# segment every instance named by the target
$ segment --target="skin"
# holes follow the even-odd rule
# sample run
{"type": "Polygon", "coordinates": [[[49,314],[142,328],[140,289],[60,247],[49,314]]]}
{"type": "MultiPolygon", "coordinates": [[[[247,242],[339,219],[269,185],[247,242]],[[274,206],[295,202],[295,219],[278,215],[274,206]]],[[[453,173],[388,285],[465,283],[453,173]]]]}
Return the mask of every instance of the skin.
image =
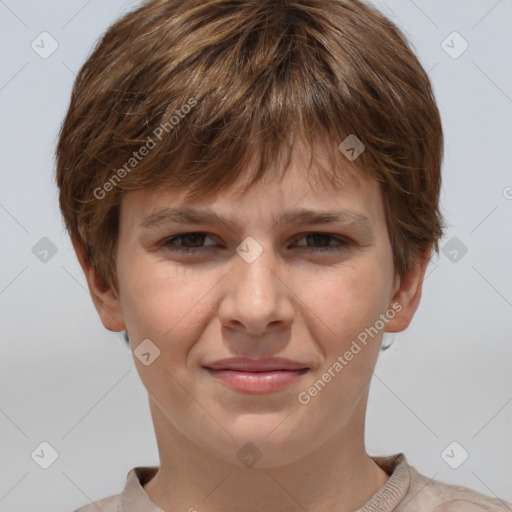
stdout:
{"type": "MultiPolygon", "coordinates": [[[[390,478],[367,454],[364,444],[364,427],[369,386],[384,331],[397,332],[407,328],[420,302],[422,282],[428,261],[426,255],[418,259],[403,280],[394,278],[392,253],[379,185],[361,176],[347,174],[343,186],[336,190],[323,181],[315,182],[304,173],[309,157],[297,149],[283,179],[269,179],[252,186],[244,197],[234,187],[196,205],[236,222],[236,227],[227,228],[223,223],[161,226],[153,229],[140,228],[142,219],[160,209],[182,203],[184,191],[155,192],[143,190],[127,193],[121,205],[117,260],[119,294],[103,286],[78,246],[74,244],[97,310],[105,328],[114,331],[128,329],[132,351],[145,339],[150,339],[160,349],[160,356],[147,366],[133,358],[148,395],[160,457],[159,473],[143,487],[153,501],[165,511],[196,509],[205,512],[236,510],[245,512],[278,511],[352,511],[362,507],[390,478]],[[201,368],[206,362],[234,356],[261,357],[271,356],[284,357],[307,364],[309,371],[282,390],[262,394],[248,394],[231,389],[201,368]],[[366,328],[372,326],[395,302],[402,308],[334,378],[304,406],[297,399],[299,392],[308,390],[366,328]],[[319,225],[276,223],[281,213],[301,207],[315,210],[350,209],[370,218],[373,234],[368,233],[358,226],[338,223],[319,225]],[[255,238],[264,251],[251,264],[244,261],[235,250],[248,236],[255,238]],[[262,454],[256,465],[247,468],[236,454],[249,440],[262,454]],[[341,246],[330,237],[307,238],[308,233],[325,233],[345,239],[350,245],[341,246]],[[208,234],[202,241],[173,238],[190,232],[208,234]],[[198,248],[196,254],[181,254],[171,249],[179,245],[198,248]],[[339,251],[313,253],[324,245],[343,248],[339,251]]],[[[340,173],[346,163],[340,154],[340,173]]]]}

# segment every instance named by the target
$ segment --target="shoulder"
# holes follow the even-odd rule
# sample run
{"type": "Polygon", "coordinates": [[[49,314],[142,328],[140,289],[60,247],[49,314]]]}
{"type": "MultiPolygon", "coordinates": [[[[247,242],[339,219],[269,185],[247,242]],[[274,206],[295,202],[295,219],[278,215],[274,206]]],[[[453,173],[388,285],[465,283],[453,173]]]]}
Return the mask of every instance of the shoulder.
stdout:
{"type": "Polygon", "coordinates": [[[96,501],[83,506],[73,511],[74,512],[98,512],[99,510],[102,512],[121,512],[121,495],[117,494],[96,501]]]}
{"type": "Polygon", "coordinates": [[[512,512],[512,505],[498,498],[482,494],[466,487],[448,484],[428,478],[420,473],[413,467],[409,466],[411,478],[410,490],[405,499],[397,509],[397,512],[482,512],[512,512]]]}

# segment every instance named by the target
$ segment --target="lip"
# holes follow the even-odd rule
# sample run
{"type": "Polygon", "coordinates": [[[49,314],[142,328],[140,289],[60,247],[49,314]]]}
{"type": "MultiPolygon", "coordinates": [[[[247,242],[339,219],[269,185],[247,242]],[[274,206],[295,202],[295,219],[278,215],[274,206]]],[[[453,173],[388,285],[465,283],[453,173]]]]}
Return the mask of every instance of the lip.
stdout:
{"type": "Polygon", "coordinates": [[[215,378],[218,379],[228,386],[238,391],[248,393],[267,393],[279,390],[297,381],[302,375],[308,371],[307,367],[301,370],[279,370],[252,372],[233,370],[214,370],[210,368],[206,368],[207,372],[215,378]]]}
{"type": "Polygon", "coordinates": [[[296,370],[309,369],[309,367],[305,364],[288,359],[276,357],[268,358],[253,359],[245,357],[236,357],[232,358],[228,358],[204,364],[204,367],[215,370],[234,370],[248,372],[263,372],[281,370],[296,370]]]}
{"type": "Polygon", "coordinates": [[[248,393],[267,393],[279,390],[297,381],[304,374],[310,369],[302,363],[282,358],[266,358],[257,360],[246,358],[231,358],[217,361],[203,365],[209,374],[235,390],[248,393]]]}

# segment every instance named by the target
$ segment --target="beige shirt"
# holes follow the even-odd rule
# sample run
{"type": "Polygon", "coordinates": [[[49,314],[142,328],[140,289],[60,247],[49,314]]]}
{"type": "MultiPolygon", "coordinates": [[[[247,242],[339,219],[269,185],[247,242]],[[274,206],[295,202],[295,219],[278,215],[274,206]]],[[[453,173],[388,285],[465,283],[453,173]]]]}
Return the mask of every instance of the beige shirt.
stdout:
{"type": "MultiPolygon", "coordinates": [[[[407,463],[404,454],[401,453],[386,457],[371,457],[390,477],[382,488],[361,508],[357,512],[480,512],[487,511],[512,512],[512,505],[500,499],[487,496],[465,487],[445,484],[422,475],[407,463]]],[[[157,472],[158,466],[147,467],[135,467],[129,471],[124,489],[121,494],[108,497],[89,504],[75,510],[74,512],[165,512],[152,502],[143,487],[157,472]]]]}

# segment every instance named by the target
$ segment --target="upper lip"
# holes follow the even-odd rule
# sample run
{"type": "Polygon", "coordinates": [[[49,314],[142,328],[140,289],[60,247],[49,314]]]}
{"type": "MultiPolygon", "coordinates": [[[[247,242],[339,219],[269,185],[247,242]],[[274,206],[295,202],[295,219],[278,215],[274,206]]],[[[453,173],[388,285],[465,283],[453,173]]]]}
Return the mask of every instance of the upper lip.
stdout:
{"type": "Polygon", "coordinates": [[[282,370],[293,370],[308,369],[307,365],[289,359],[276,357],[268,358],[252,359],[244,357],[235,357],[215,361],[204,365],[203,366],[210,369],[219,370],[231,370],[252,372],[282,370]]]}

